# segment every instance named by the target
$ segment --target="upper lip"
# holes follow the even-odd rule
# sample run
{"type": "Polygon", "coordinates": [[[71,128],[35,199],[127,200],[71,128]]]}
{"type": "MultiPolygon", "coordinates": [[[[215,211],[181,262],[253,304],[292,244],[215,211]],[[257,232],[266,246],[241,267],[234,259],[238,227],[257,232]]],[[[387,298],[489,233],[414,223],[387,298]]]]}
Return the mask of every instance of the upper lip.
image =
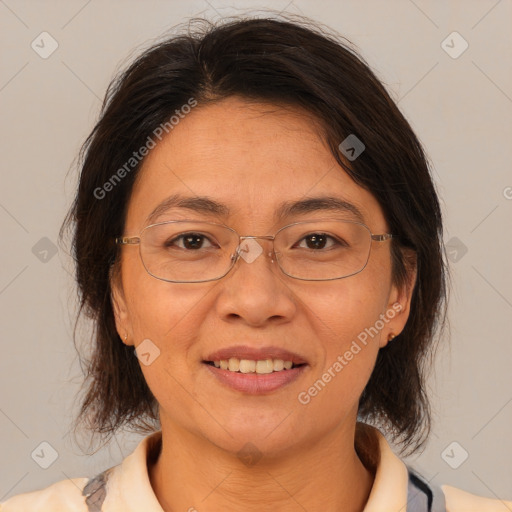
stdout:
{"type": "Polygon", "coordinates": [[[305,359],[299,355],[282,348],[273,346],[257,348],[243,345],[237,345],[220,349],[209,354],[203,361],[215,361],[226,360],[233,358],[252,360],[279,359],[285,361],[290,361],[297,365],[307,363],[305,359]]]}

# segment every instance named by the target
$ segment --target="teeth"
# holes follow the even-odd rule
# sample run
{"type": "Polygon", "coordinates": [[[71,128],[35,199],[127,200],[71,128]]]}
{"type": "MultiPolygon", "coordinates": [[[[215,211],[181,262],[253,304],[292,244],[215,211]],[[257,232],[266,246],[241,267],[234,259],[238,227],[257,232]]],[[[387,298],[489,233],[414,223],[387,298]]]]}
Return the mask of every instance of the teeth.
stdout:
{"type": "Polygon", "coordinates": [[[285,361],[280,359],[252,360],[242,359],[242,360],[233,357],[228,360],[213,361],[215,367],[225,370],[228,370],[234,372],[247,373],[268,374],[273,372],[291,369],[293,365],[292,361],[285,361]]]}
{"type": "Polygon", "coordinates": [[[261,374],[265,374],[272,373],[274,369],[273,367],[273,363],[272,359],[267,359],[265,360],[258,360],[256,364],[256,373],[261,374]]]}
{"type": "Polygon", "coordinates": [[[276,371],[280,371],[284,369],[284,361],[282,360],[274,360],[273,363],[273,370],[276,371]]]}
{"type": "Polygon", "coordinates": [[[240,360],[239,363],[239,369],[241,373],[254,373],[256,370],[256,361],[252,360],[240,360]]]}
{"type": "Polygon", "coordinates": [[[236,372],[240,370],[240,362],[238,359],[234,358],[230,358],[228,362],[228,367],[229,371],[231,371],[236,372]]]}

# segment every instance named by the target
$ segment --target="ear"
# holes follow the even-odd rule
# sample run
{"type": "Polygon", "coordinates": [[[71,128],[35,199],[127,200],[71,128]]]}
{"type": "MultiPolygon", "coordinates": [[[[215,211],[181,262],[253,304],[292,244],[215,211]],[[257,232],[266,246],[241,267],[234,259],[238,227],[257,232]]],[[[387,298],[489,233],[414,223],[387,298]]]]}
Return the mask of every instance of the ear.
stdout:
{"type": "Polygon", "coordinates": [[[388,321],[382,331],[379,344],[381,348],[387,345],[391,338],[399,335],[403,330],[409,317],[412,297],[416,282],[417,272],[417,257],[416,252],[411,249],[402,249],[406,275],[402,285],[392,284],[387,306],[384,313],[385,317],[388,321]]]}
{"type": "Polygon", "coordinates": [[[111,301],[114,313],[116,326],[117,331],[123,343],[130,346],[134,345],[133,340],[131,324],[125,298],[124,291],[122,285],[120,268],[116,262],[110,269],[109,276],[111,292],[111,301]]]}

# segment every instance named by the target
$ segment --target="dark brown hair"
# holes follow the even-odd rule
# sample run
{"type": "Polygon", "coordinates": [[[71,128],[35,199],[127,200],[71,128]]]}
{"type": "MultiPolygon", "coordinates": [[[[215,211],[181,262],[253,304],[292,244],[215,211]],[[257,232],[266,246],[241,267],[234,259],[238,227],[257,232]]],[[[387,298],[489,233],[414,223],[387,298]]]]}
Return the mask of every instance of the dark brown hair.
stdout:
{"type": "Polygon", "coordinates": [[[399,236],[391,243],[393,280],[399,285],[405,284],[409,269],[406,248],[415,252],[417,264],[417,278],[412,298],[410,315],[402,333],[379,352],[375,368],[360,398],[359,418],[381,426],[410,453],[422,446],[430,430],[431,416],[425,385],[425,379],[446,313],[446,269],[443,251],[441,211],[425,154],[417,137],[379,80],[349,42],[306,19],[242,18],[216,24],[200,19],[193,19],[184,33],[167,37],[146,50],[109,85],[99,120],[80,151],[81,172],[76,197],[61,230],[72,228],[72,252],[76,265],[76,278],[79,288],[80,314],[93,320],[94,331],[87,341],[93,353],[86,366],[88,386],[77,421],[83,420],[92,432],[111,436],[123,425],[143,434],[159,428],[158,405],[146,383],[133,349],[122,343],[116,330],[111,299],[110,269],[119,259],[114,237],[122,235],[127,206],[140,163],[134,166],[109,188],[108,194],[97,193],[146,141],[152,133],[193,97],[201,105],[236,95],[249,100],[291,105],[309,112],[319,121],[332,154],[355,182],[373,194],[381,206],[392,233],[399,236]],[[365,151],[348,165],[340,153],[339,143],[353,133],[366,145],[365,151]]]}

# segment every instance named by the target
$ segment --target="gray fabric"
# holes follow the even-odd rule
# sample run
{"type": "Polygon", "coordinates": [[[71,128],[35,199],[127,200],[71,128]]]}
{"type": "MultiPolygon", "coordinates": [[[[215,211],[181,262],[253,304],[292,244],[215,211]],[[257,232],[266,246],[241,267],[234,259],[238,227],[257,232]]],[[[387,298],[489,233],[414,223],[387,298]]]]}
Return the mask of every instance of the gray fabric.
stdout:
{"type": "Polygon", "coordinates": [[[446,512],[446,507],[444,494],[441,488],[437,485],[428,483],[419,475],[409,468],[408,469],[408,495],[406,512],[446,512]]]}
{"type": "Polygon", "coordinates": [[[81,494],[86,497],[85,503],[88,505],[88,512],[102,512],[102,506],[107,494],[107,486],[108,478],[113,468],[109,468],[103,472],[88,481],[81,494]]]}
{"type": "Polygon", "coordinates": [[[433,492],[433,501],[432,505],[431,512],[446,512],[446,508],[445,497],[444,493],[440,487],[434,484],[429,484],[433,492]]]}
{"type": "Polygon", "coordinates": [[[408,492],[407,507],[406,512],[429,512],[428,501],[428,496],[421,490],[413,484],[409,477],[408,486],[408,492]]]}

